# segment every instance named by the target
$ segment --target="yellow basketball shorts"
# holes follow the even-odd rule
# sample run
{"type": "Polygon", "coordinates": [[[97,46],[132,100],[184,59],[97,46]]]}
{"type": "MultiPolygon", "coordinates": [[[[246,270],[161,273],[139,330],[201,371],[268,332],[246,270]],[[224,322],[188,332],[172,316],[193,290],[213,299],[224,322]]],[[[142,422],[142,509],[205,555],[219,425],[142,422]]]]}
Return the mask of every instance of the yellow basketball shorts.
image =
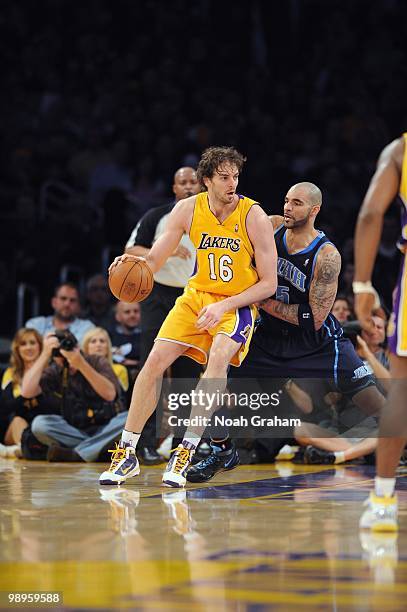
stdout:
{"type": "Polygon", "coordinates": [[[244,307],[225,313],[218,324],[209,330],[199,330],[196,326],[199,312],[204,307],[222,300],[227,296],[213,294],[198,290],[191,287],[186,287],[183,295],[177,298],[174,306],[165,319],[155,340],[160,340],[178,343],[188,348],[184,354],[201,364],[206,364],[214,336],[218,334],[225,334],[240,344],[230,363],[235,366],[240,366],[248,352],[258,310],[253,305],[244,307]]]}

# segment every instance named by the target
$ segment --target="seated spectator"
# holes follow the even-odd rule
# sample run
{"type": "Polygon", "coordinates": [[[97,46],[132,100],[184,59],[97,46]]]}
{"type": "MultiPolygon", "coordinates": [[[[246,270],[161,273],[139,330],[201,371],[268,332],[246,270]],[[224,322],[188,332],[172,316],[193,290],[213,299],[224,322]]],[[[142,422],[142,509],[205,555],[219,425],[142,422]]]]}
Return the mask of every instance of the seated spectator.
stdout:
{"type": "Polygon", "coordinates": [[[367,417],[348,399],[340,393],[326,390],[316,403],[317,394],[312,396],[302,389],[303,394],[308,398],[307,406],[312,405],[312,412],[316,411],[317,415],[323,415],[324,411],[328,408],[332,415],[331,423],[325,418],[318,423],[318,418],[313,421],[303,419],[301,425],[294,428],[294,438],[299,445],[306,448],[303,454],[303,463],[320,464],[336,464],[367,456],[375,451],[377,444],[377,435],[378,431],[376,418],[371,416],[367,417]],[[324,407],[321,412],[322,403],[324,407]]]}
{"type": "MultiPolygon", "coordinates": [[[[368,351],[374,355],[374,356],[387,371],[389,368],[389,361],[388,354],[385,348],[386,336],[386,321],[380,316],[375,315],[372,317],[375,328],[373,332],[367,332],[364,330],[361,331],[360,338],[366,344],[368,351]]],[[[358,341],[359,345],[363,344],[358,341]]]]}
{"type": "Polygon", "coordinates": [[[65,282],[56,287],[51,304],[55,314],[48,316],[41,316],[32,318],[27,321],[25,326],[28,328],[36,329],[43,337],[50,332],[60,329],[63,330],[68,329],[77,337],[80,343],[84,335],[88,330],[94,327],[94,324],[89,320],[78,318],[80,311],[80,302],[78,289],[73,283],[65,282]]]}
{"type": "Polygon", "coordinates": [[[111,341],[108,333],[104,328],[96,327],[86,333],[82,343],[82,350],[85,355],[98,355],[106,359],[111,366],[119,382],[124,394],[126,394],[129,388],[129,377],[128,372],[125,366],[118,363],[114,364],[112,357],[112,350],[111,341]]]}
{"type": "Polygon", "coordinates": [[[97,326],[106,329],[110,329],[114,324],[113,298],[109,288],[106,276],[102,274],[96,274],[88,279],[86,286],[86,301],[85,305],[84,316],[93,322],[97,326]]]}
{"type": "Polygon", "coordinates": [[[141,311],[140,303],[127,303],[119,300],[115,307],[115,313],[116,323],[110,331],[110,336],[112,343],[113,360],[126,366],[132,370],[138,368],[140,359],[141,311]]]}
{"type": "Polygon", "coordinates": [[[346,296],[342,295],[338,295],[335,300],[331,312],[339,322],[342,325],[347,321],[354,319],[354,316],[350,301],[346,296]]]}
{"type": "MultiPolygon", "coordinates": [[[[34,418],[31,425],[32,433],[40,442],[48,447],[47,460],[52,461],[96,461],[106,446],[119,436],[126,420],[127,415],[122,404],[118,399],[120,393],[118,381],[108,361],[99,355],[83,355],[77,345],[70,350],[63,349],[57,337],[51,333],[44,337],[43,350],[34,365],[25,373],[22,383],[22,396],[28,398],[35,398],[41,396],[58,408],[59,414],[41,415],[34,418]]],[[[75,343],[75,338],[67,333],[75,343]]]]}
{"type": "Polygon", "coordinates": [[[375,328],[373,332],[367,332],[362,330],[360,335],[357,336],[357,351],[359,355],[370,369],[377,380],[377,383],[381,391],[385,394],[389,391],[390,385],[389,359],[388,354],[384,347],[386,339],[386,322],[382,317],[374,315],[372,318],[375,328]]]}
{"type": "Polygon", "coordinates": [[[10,365],[3,374],[1,386],[1,421],[3,425],[1,435],[1,441],[5,443],[0,445],[0,457],[9,457],[18,456],[21,451],[21,441],[22,433],[34,417],[42,413],[37,400],[24,399],[21,395],[21,384],[23,376],[32,366],[41,353],[43,343],[41,335],[34,329],[21,328],[14,336],[11,346],[10,365]]]}
{"type": "Polygon", "coordinates": [[[366,431],[362,432],[355,429],[355,432],[347,431],[345,435],[338,436],[328,430],[313,424],[303,422],[295,431],[295,439],[300,445],[305,447],[304,458],[304,463],[313,464],[337,464],[342,463],[367,456],[374,452],[377,446],[377,437],[378,429],[372,428],[367,435],[366,431]]]}

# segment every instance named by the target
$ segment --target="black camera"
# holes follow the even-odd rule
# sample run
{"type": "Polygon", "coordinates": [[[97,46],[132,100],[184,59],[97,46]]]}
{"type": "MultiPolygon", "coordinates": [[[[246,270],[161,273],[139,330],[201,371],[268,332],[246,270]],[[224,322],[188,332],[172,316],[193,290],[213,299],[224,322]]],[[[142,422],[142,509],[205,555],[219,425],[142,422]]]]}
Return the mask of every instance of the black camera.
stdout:
{"type": "Polygon", "coordinates": [[[357,336],[361,334],[362,328],[358,320],[348,321],[342,324],[343,332],[344,337],[349,339],[352,343],[355,348],[357,347],[357,336]]]}
{"type": "Polygon", "coordinates": [[[54,335],[59,341],[59,347],[52,350],[52,356],[61,356],[60,349],[68,351],[72,351],[77,345],[78,347],[78,342],[75,336],[68,330],[56,330],[54,335]]]}

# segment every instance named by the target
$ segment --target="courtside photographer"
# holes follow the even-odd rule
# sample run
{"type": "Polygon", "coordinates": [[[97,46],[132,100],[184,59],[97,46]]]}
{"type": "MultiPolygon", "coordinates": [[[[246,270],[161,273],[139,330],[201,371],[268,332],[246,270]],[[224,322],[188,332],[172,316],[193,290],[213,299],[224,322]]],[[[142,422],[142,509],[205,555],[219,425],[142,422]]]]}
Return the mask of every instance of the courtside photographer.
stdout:
{"type": "Polygon", "coordinates": [[[42,353],[33,367],[24,375],[22,383],[22,396],[28,398],[42,396],[53,408],[54,414],[41,415],[35,418],[31,425],[32,434],[48,448],[46,458],[50,461],[96,461],[101,451],[121,433],[126,417],[125,408],[120,400],[118,381],[107,359],[97,355],[84,355],[79,348],[77,340],[69,330],[59,330],[45,335],[42,353]]]}
{"type": "Polygon", "coordinates": [[[386,333],[386,321],[380,316],[375,315],[371,318],[373,322],[372,331],[368,332],[362,329],[358,320],[346,322],[343,326],[344,336],[351,340],[358,354],[375,377],[383,394],[388,392],[390,381],[389,364],[388,353],[385,347],[386,333]]]}

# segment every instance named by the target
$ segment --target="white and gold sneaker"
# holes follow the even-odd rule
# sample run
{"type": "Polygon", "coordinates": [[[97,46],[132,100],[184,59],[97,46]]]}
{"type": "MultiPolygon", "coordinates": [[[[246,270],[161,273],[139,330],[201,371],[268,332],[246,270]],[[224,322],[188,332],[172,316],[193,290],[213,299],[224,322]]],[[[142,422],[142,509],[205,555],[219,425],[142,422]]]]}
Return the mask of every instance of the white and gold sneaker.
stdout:
{"type": "Polygon", "coordinates": [[[395,572],[398,562],[398,547],[397,542],[398,534],[395,532],[384,532],[384,533],[368,531],[365,530],[360,532],[360,540],[363,552],[363,556],[368,562],[369,566],[374,574],[374,582],[380,584],[390,584],[394,583],[395,576],[395,572]]]}
{"type": "Polygon", "coordinates": [[[134,490],[114,486],[112,487],[104,487],[99,490],[101,499],[109,503],[110,507],[110,511],[111,525],[114,531],[121,534],[123,536],[127,536],[137,534],[137,520],[135,511],[140,501],[140,491],[134,490]]]}
{"type": "Polygon", "coordinates": [[[99,484],[104,485],[119,485],[126,481],[129,478],[138,475],[140,471],[139,463],[136,455],[135,448],[129,445],[123,444],[121,441],[114,450],[109,450],[108,452],[112,453],[111,465],[109,469],[101,474],[99,478],[99,484]]]}
{"type": "Polygon", "coordinates": [[[389,497],[380,497],[371,492],[369,498],[365,500],[364,505],[367,506],[360,520],[359,525],[361,529],[369,529],[375,532],[394,532],[398,530],[398,522],[397,517],[398,513],[397,502],[397,496],[389,497]]]}
{"type": "Polygon", "coordinates": [[[178,488],[185,487],[186,479],[185,475],[191,463],[192,458],[196,450],[192,448],[185,448],[181,443],[177,448],[171,451],[172,456],[168,464],[162,478],[163,484],[170,487],[178,488]]]}

